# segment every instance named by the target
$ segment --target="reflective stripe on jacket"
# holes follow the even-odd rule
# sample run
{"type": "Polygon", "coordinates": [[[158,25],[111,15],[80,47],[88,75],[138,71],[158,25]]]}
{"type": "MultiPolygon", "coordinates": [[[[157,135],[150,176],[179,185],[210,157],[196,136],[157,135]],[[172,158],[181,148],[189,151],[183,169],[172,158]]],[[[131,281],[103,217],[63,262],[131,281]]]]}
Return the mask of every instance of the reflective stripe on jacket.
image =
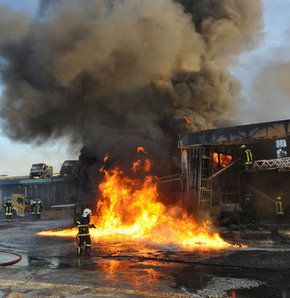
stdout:
{"type": "Polygon", "coordinates": [[[36,214],[36,205],[34,202],[31,206],[31,214],[34,214],[32,215],[36,214]]]}
{"type": "Polygon", "coordinates": [[[12,215],[12,208],[15,206],[13,204],[8,202],[8,204],[7,202],[4,206],[5,210],[5,215],[12,215]]]}
{"type": "Polygon", "coordinates": [[[36,208],[36,212],[37,214],[41,214],[42,209],[42,205],[41,204],[37,204],[36,208]]]}
{"type": "Polygon", "coordinates": [[[246,158],[246,162],[243,164],[248,165],[254,164],[253,163],[253,158],[252,153],[250,149],[246,149],[248,150],[245,150],[246,158]]]}
{"type": "Polygon", "coordinates": [[[280,215],[284,214],[282,207],[282,202],[280,201],[276,201],[276,215],[280,215]]]}
{"type": "Polygon", "coordinates": [[[85,217],[82,216],[76,223],[76,225],[79,230],[79,236],[88,236],[89,234],[90,220],[89,216],[85,217]]]}

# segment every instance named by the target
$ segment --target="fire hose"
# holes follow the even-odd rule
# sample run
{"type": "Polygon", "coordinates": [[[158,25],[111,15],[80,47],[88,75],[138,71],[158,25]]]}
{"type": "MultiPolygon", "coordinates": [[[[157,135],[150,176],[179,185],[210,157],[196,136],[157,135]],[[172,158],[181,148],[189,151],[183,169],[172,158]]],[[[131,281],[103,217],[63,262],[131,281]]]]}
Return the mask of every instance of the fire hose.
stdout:
{"type": "Polygon", "coordinates": [[[17,258],[11,261],[5,262],[0,263],[0,266],[7,266],[15,264],[21,261],[22,260],[22,256],[18,254],[10,252],[11,251],[0,251],[0,253],[2,253],[12,255],[17,257],[17,258]]]}

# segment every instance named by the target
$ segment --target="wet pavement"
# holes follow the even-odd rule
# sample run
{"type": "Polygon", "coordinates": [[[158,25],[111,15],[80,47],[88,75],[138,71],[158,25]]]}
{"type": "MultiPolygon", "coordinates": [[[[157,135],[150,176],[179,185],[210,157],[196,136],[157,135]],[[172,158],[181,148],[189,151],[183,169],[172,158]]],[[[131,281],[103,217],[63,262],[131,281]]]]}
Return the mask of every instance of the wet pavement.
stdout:
{"type": "Polygon", "coordinates": [[[91,257],[76,257],[76,242],[74,238],[49,237],[36,235],[37,232],[54,228],[63,228],[72,226],[71,220],[43,221],[36,222],[19,220],[11,223],[0,222],[0,251],[10,252],[22,255],[22,260],[12,266],[0,267],[0,297],[29,296],[49,296],[70,297],[79,296],[102,297],[106,296],[161,297],[209,297],[215,295],[219,297],[290,297],[290,235],[290,227],[285,226],[279,235],[275,235],[263,228],[252,230],[240,227],[234,229],[222,231],[222,236],[227,240],[242,242],[250,247],[243,249],[229,249],[216,251],[204,250],[184,250],[173,245],[169,246],[159,245],[145,241],[138,241],[126,240],[122,241],[102,240],[93,243],[91,257]]]}

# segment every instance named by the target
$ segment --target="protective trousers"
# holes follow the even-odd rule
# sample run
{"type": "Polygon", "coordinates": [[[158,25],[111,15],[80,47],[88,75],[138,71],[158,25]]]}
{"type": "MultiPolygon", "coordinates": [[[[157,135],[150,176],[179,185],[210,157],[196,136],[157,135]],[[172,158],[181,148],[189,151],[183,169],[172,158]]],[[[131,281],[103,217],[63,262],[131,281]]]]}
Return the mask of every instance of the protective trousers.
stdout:
{"type": "Polygon", "coordinates": [[[5,217],[5,221],[12,221],[12,214],[7,214],[6,212],[5,217]]]}
{"type": "Polygon", "coordinates": [[[80,255],[81,255],[81,254],[83,250],[84,243],[86,243],[85,246],[85,253],[86,255],[90,255],[91,247],[91,239],[89,234],[83,236],[81,235],[79,235],[79,241],[77,250],[77,254],[80,255]]]}

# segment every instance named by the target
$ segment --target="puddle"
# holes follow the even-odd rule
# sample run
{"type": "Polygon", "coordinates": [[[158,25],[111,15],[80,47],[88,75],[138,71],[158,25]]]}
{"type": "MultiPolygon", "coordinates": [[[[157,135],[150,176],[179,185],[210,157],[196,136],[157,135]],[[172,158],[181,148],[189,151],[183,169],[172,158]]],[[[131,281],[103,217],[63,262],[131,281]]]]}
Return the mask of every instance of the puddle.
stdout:
{"type": "Polygon", "coordinates": [[[71,268],[76,266],[77,265],[77,261],[76,260],[72,260],[68,258],[48,257],[47,258],[41,257],[31,256],[26,254],[22,254],[22,260],[18,263],[12,266],[15,268],[23,267],[34,268],[34,269],[39,268],[60,269],[71,268]]]}
{"type": "Polygon", "coordinates": [[[290,296],[289,272],[275,272],[242,270],[212,269],[197,266],[195,267],[187,268],[186,271],[180,271],[178,275],[176,275],[176,283],[182,291],[183,293],[199,297],[207,297],[211,295],[221,297],[237,297],[241,298],[256,297],[270,298],[277,297],[285,298],[290,296]],[[195,274],[191,273],[195,270],[195,274]]]}

